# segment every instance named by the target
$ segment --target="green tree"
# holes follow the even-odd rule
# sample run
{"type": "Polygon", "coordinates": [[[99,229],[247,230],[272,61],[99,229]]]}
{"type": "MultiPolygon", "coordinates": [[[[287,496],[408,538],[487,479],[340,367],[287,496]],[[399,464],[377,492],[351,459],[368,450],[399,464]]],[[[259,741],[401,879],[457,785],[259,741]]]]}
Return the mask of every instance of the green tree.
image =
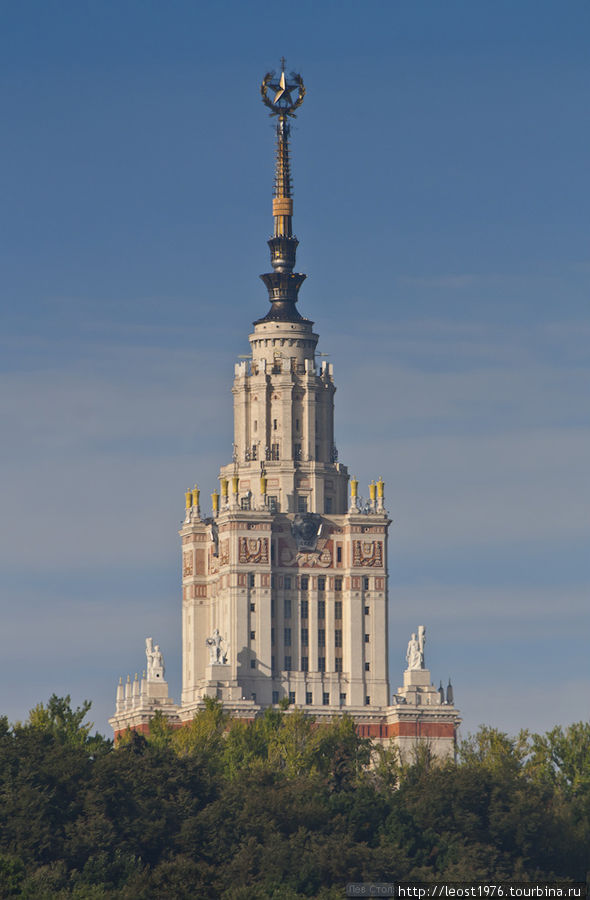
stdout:
{"type": "Polygon", "coordinates": [[[103,749],[105,745],[109,746],[111,742],[106,740],[96,732],[94,736],[90,735],[94,723],[84,721],[92,705],[90,701],[85,700],[81,706],[73,710],[71,704],[71,698],[69,694],[64,697],[59,697],[54,693],[46,705],[40,703],[31,710],[25,726],[41,732],[52,734],[58,741],[73,746],[83,746],[94,750],[103,749]]]}

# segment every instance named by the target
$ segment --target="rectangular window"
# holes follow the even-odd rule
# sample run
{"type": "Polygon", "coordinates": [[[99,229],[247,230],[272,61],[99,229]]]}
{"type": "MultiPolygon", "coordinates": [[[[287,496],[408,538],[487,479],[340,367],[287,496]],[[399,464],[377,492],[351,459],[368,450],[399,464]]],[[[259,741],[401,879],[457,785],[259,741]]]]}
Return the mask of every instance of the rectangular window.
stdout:
{"type": "Polygon", "coordinates": [[[307,646],[309,642],[309,639],[308,628],[301,628],[301,645],[303,646],[307,646]]]}
{"type": "Polygon", "coordinates": [[[290,691],[289,694],[289,704],[291,705],[295,704],[295,693],[294,691],[290,691]]]}
{"type": "Polygon", "coordinates": [[[308,601],[306,600],[302,600],[301,603],[301,619],[308,619],[308,601]]]}
{"type": "Polygon", "coordinates": [[[273,430],[277,431],[277,419],[273,419],[273,430]]]}
{"type": "Polygon", "coordinates": [[[255,585],[255,577],[254,573],[249,573],[248,576],[248,586],[252,589],[255,585]]]}
{"type": "Polygon", "coordinates": [[[268,509],[271,514],[275,514],[279,511],[278,498],[276,495],[269,495],[267,498],[268,509]]]}
{"type": "Polygon", "coordinates": [[[342,562],[342,548],[343,547],[339,546],[337,547],[336,556],[337,562],[340,563],[342,562]]]}
{"type": "Polygon", "coordinates": [[[318,660],[318,671],[323,672],[325,672],[325,657],[319,657],[318,660]]]}
{"type": "Polygon", "coordinates": [[[254,461],[258,460],[257,459],[257,452],[258,448],[257,444],[253,444],[252,446],[251,455],[251,459],[254,461]]]}
{"type": "Polygon", "coordinates": [[[306,576],[301,576],[300,584],[301,586],[301,590],[303,591],[307,591],[309,587],[309,576],[305,575],[306,576]]]}
{"type": "Polygon", "coordinates": [[[274,460],[279,460],[280,457],[279,452],[279,444],[274,442],[271,446],[271,459],[274,460]]]}
{"type": "Polygon", "coordinates": [[[290,647],[291,645],[291,628],[285,628],[284,631],[284,645],[290,647]]]}
{"type": "Polygon", "coordinates": [[[346,703],[346,693],[340,693],[340,703],[341,705],[345,705],[346,703]]]}
{"type": "Polygon", "coordinates": [[[327,514],[331,514],[332,512],[332,498],[330,497],[325,497],[325,513],[327,514]]]}
{"type": "Polygon", "coordinates": [[[342,647],[342,630],[338,629],[336,629],[334,633],[334,643],[335,647],[342,647]]]}
{"type": "Polygon", "coordinates": [[[369,615],[369,606],[365,606],[364,609],[364,613],[365,615],[369,615]]]}
{"type": "Polygon", "coordinates": [[[306,692],[306,705],[312,705],[313,701],[312,692],[306,692]]]}
{"type": "Polygon", "coordinates": [[[241,509],[244,510],[250,510],[250,496],[248,495],[243,497],[242,497],[240,502],[241,504],[241,509]]]}
{"type": "Polygon", "coordinates": [[[328,692],[323,692],[323,700],[322,698],[323,705],[328,706],[330,703],[330,696],[328,692]]]}
{"type": "Polygon", "coordinates": [[[324,647],[325,645],[325,629],[318,629],[318,646],[320,647],[324,647]]]}
{"type": "Polygon", "coordinates": [[[365,662],[364,667],[366,672],[370,671],[370,664],[369,662],[365,662]]]}
{"type": "Polygon", "coordinates": [[[338,674],[342,672],[342,658],[336,656],[335,661],[335,670],[338,674]]]}
{"type": "Polygon", "coordinates": [[[302,457],[302,447],[301,443],[295,443],[294,446],[294,452],[293,456],[295,461],[300,461],[302,457]]]}
{"type": "Polygon", "coordinates": [[[325,619],[325,601],[323,600],[319,600],[318,603],[318,619],[323,620],[321,619],[325,619]]]}
{"type": "Polygon", "coordinates": [[[363,579],[363,589],[366,590],[364,591],[369,590],[369,577],[365,576],[363,579]]]}
{"type": "Polygon", "coordinates": [[[292,605],[290,596],[284,599],[284,616],[286,619],[290,619],[292,614],[292,605]]]}
{"type": "Polygon", "coordinates": [[[284,577],[284,588],[287,590],[291,589],[291,576],[287,575],[285,576],[284,577]]]}
{"type": "Polygon", "coordinates": [[[254,630],[251,630],[250,633],[250,640],[255,640],[256,634],[254,630]]]}
{"type": "Polygon", "coordinates": [[[279,692],[275,690],[273,691],[272,692],[272,704],[274,705],[278,704],[279,700],[279,692]]]}
{"type": "Polygon", "coordinates": [[[255,611],[255,603],[251,602],[253,603],[250,603],[250,611],[253,612],[255,611]]]}
{"type": "Polygon", "coordinates": [[[301,659],[301,670],[307,672],[309,663],[308,658],[307,656],[302,656],[301,659]]]}
{"type": "Polygon", "coordinates": [[[250,662],[250,667],[251,669],[255,669],[256,667],[256,661],[255,659],[251,659],[250,662]]]}
{"type": "Polygon", "coordinates": [[[306,496],[298,496],[297,501],[297,511],[300,513],[306,513],[308,508],[308,502],[306,496]]]}
{"type": "Polygon", "coordinates": [[[369,695],[368,694],[365,698],[365,705],[371,705],[371,699],[369,695]]]}
{"type": "Polygon", "coordinates": [[[341,620],[342,618],[342,601],[335,601],[334,608],[335,619],[337,620],[341,620]]]}
{"type": "Polygon", "coordinates": [[[326,586],[326,580],[325,576],[319,576],[318,579],[318,591],[323,592],[325,592],[326,586]]]}
{"type": "Polygon", "coordinates": [[[343,584],[342,578],[338,577],[337,576],[334,580],[334,588],[335,592],[342,592],[342,582],[343,584]]]}
{"type": "Polygon", "coordinates": [[[256,703],[257,696],[255,692],[252,692],[251,694],[251,698],[254,703],[256,703]]]}
{"type": "Polygon", "coordinates": [[[295,424],[295,430],[298,431],[299,431],[300,427],[300,423],[299,425],[300,420],[297,418],[296,417],[295,424]]]}
{"type": "Polygon", "coordinates": [[[290,671],[292,667],[292,660],[291,656],[285,656],[284,661],[284,668],[286,671],[290,671]]]}
{"type": "Polygon", "coordinates": [[[370,638],[369,634],[365,633],[364,638],[364,642],[369,644],[370,638]]]}

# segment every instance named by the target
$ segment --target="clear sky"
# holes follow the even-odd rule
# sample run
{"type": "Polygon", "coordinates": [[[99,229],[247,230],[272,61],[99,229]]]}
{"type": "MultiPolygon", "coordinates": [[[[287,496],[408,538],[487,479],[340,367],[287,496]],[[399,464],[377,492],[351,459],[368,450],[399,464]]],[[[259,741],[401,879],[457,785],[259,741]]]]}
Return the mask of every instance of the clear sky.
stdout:
{"type": "Polygon", "coordinates": [[[0,672],[1,710],[15,720],[53,692],[92,699],[96,726],[106,734],[118,677],[143,669],[145,635],[162,644],[172,696],[180,694],[180,555],[177,535],[187,487],[197,481],[206,499],[216,485],[218,466],[231,460],[231,385],[236,355],[248,352],[247,334],[269,303],[258,274],[268,270],[273,154],[273,126],[259,98],[260,78],[284,56],[304,77],[309,92],[292,133],[298,268],[308,274],[298,308],[314,321],[335,370],[339,457],[362,484],[383,474],[390,517],[391,689],[400,683],[409,632],[427,624],[427,661],[436,682],[452,677],[466,733],[484,722],[513,732],[522,726],[538,731],[588,717],[590,703],[588,521],[590,277],[588,172],[590,7],[585,0],[396,0],[287,3],[124,0],[25,1],[0,7],[1,233],[0,243],[2,499],[0,672]]]}

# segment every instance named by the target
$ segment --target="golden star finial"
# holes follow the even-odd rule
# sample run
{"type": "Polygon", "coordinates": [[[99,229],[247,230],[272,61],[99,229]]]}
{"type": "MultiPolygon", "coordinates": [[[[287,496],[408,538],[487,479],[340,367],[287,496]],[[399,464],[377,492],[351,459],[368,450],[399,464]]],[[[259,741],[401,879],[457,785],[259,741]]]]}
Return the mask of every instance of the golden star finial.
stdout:
{"type": "Polygon", "coordinates": [[[283,70],[278,85],[279,89],[274,98],[274,104],[276,104],[279,99],[285,94],[286,88],[286,83],[285,74],[283,70]]]}

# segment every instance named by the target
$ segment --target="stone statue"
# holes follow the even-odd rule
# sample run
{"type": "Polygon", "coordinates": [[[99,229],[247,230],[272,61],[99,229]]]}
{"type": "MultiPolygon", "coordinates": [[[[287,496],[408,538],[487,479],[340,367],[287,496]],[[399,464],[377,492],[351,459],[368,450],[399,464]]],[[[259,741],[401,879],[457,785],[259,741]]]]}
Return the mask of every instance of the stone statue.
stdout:
{"type": "Polygon", "coordinates": [[[418,631],[418,637],[413,632],[407,647],[406,657],[407,663],[407,668],[411,670],[421,669],[425,669],[424,656],[425,634],[425,626],[419,626],[418,631]]]}
{"type": "Polygon", "coordinates": [[[154,647],[152,637],[146,638],[146,657],[147,661],[146,672],[148,681],[163,681],[165,676],[165,670],[163,656],[157,643],[154,647]]]}
{"type": "Polygon", "coordinates": [[[220,645],[225,642],[219,631],[216,627],[211,637],[206,638],[205,644],[209,647],[210,659],[210,664],[227,664],[227,649],[224,653],[220,645]]]}

